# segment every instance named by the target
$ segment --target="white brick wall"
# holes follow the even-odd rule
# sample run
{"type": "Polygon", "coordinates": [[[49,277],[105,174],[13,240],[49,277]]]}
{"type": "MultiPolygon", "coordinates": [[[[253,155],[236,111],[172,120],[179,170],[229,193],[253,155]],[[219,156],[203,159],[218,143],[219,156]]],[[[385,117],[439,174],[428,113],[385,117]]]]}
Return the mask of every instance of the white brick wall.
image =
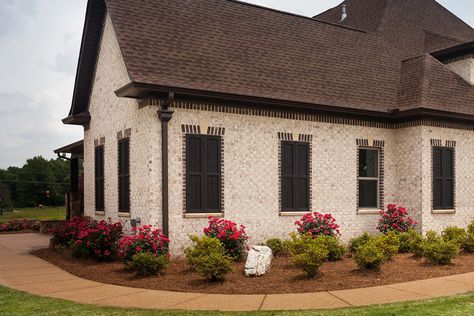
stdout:
{"type": "Polygon", "coordinates": [[[474,84],[474,58],[470,57],[471,58],[461,58],[454,61],[452,61],[446,64],[446,68],[447,67],[451,70],[459,75],[465,80],[469,82],[470,84],[474,84]]]}

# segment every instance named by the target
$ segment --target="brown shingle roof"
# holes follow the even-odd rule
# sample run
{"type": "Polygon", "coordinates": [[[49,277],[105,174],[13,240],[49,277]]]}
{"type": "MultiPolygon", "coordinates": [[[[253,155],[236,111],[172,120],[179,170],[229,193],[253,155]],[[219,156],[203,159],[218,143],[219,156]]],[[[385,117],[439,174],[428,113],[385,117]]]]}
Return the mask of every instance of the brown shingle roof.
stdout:
{"type": "MultiPolygon", "coordinates": [[[[413,62],[414,69],[406,69],[413,63],[404,63],[402,73],[402,61],[424,55],[427,47],[431,50],[448,47],[452,38],[468,41],[474,37],[473,29],[432,0],[346,0],[350,17],[339,26],[340,8],[329,10],[313,19],[230,0],[105,0],[131,80],[138,83],[304,103],[310,105],[322,105],[388,113],[413,102],[408,102],[414,92],[407,89],[421,80],[412,78],[408,73],[417,71],[420,66],[413,62]]],[[[457,93],[470,95],[473,86],[458,87],[457,75],[446,76],[444,65],[440,65],[432,71],[440,71],[448,88],[451,84],[457,93]]],[[[438,99],[433,106],[449,110],[474,112],[464,106],[445,103],[459,100],[437,94],[438,99]]],[[[416,75],[424,77],[424,71],[416,75]]]]}

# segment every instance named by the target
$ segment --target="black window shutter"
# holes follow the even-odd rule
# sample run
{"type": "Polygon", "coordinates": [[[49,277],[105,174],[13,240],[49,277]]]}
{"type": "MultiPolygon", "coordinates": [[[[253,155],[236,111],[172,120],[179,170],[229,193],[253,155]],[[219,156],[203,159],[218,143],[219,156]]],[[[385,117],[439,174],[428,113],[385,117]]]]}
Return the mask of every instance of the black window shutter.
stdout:
{"type": "Polygon", "coordinates": [[[433,209],[449,209],[454,208],[454,152],[452,148],[438,147],[434,147],[433,150],[433,200],[433,209]]]}
{"type": "Polygon", "coordinates": [[[119,209],[120,212],[130,212],[130,188],[129,165],[129,139],[127,138],[119,141],[118,145],[119,153],[118,157],[119,173],[119,209]]]}
{"type": "Polygon", "coordinates": [[[221,138],[217,136],[197,135],[189,134],[186,138],[186,211],[192,213],[212,213],[221,211],[221,138]]]}
{"type": "Polygon", "coordinates": [[[282,211],[309,211],[309,144],[296,142],[282,142],[281,147],[281,193],[282,211]]]}
{"type": "Polygon", "coordinates": [[[104,146],[99,146],[95,148],[95,198],[96,210],[100,211],[104,211],[104,146]]]}

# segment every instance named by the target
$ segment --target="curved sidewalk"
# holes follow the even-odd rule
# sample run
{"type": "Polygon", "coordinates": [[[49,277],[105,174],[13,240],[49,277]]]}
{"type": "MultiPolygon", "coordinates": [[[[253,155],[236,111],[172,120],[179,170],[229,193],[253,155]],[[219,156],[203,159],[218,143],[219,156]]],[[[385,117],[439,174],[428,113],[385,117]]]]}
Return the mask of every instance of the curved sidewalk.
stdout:
{"type": "Polygon", "coordinates": [[[106,284],[87,280],[74,276],[43,260],[29,254],[30,250],[47,247],[49,242],[49,237],[37,234],[10,234],[0,236],[0,284],[12,288],[38,295],[64,299],[81,303],[120,307],[131,307],[151,309],[243,311],[268,310],[329,309],[427,299],[464,293],[474,291],[474,273],[470,273],[390,285],[356,289],[298,294],[236,295],[185,293],[131,288],[106,284]]]}

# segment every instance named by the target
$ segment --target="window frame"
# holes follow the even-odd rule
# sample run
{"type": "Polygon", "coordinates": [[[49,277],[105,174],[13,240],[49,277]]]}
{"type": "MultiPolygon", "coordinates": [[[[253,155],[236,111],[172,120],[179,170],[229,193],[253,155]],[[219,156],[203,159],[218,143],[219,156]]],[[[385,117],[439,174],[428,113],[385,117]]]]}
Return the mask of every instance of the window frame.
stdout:
{"type": "Polygon", "coordinates": [[[455,210],[455,183],[456,179],[455,166],[455,148],[450,147],[436,146],[432,146],[432,159],[431,163],[432,175],[432,186],[431,190],[432,202],[432,210],[436,211],[449,210],[455,210]],[[443,199],[444,194],[443,189],[443,182],[447,179],[452,181],[451,191],[452,201],[452,205],[446,205],[443,199]],[[451,177],[445,177],[443,167],[444,169],[443,158],[445,150],[451,152],[451,163],[452,173],[451,177]],[[435,150],[441,150],[440,172],[441,176],[439,177],[435,177],[435,150]],[[441,203],[439,206],[435,205],[435,184],[436,180],[441,180],[441,198],[440,196],[441,203]]]}
{"type": "Polygon", "coordinates": [[[381,206],[380,205],[380,194],[381,172],[380,174],[381,168],[381,148],[377,147],[363,146],[359,146],[357,149],[358,160],[357,163],[357,200],[358,210],[379,210],[381,206]],[[377,177],[361,177],[359,173],[360,155],[360,150],[369,150],[377,152],[377,177]],[[360,181],[372,181],[376,180],[376,206],[360,206],[360,181]]]}
{"type": "MultiPolygon", "coordinates": [[[[311,142],[296,141],[286,140],[281,140],[280,143],[280,185],[280,208],[281,212],[309,212],[311,208],[311,186],[311,165],[310,167],[311,159],[311,142]],[[298,208],[295,207],[296,202],[296,195],[297,190],[295,190],[295,179],[303,177],[301,175],[297,175],[294,171],[292,178],[293,182],[293,190],[292,194],[293,206],[291,207],[285,207],[284,196],[285,195],[283,191],[284,185],[284,181],[285,177],[289,177],[283,174],[283,149],[285,144],[291,144],[295,148],[299,145],[303,145],[306,147],[307,155],[306,163],[307,167],[306,174],[306,185],[307,189],[306,196],[307,197],[306,206],[308,207],[298,208]]],[[[293,155],[292,159],[293,163],[292,169],[296,171],[296,150],[293,149],[293,155]]]]}
{"type": "Polygon", "coordinates": [[[118,153],[117,158],[118,184],[118,209],[119,213],[130,213],[131,208],[130,189],[130,138],[126,137],[118,140],[117,145],[117,151],[118,153]],[[128,184],[127,196],[126,198],[127,204],[124,208],[121,204],[121,179],[126,177],[128,184]],[[126,171],[128,172],[121,173],[120,167],[121,161],[121,144],[126,142],[128,144],[126,152],[127,157],[126,162],[126,171]]]}
{"type": "Polygon", "coordinates": [[[222,151],[223,143],[222,145],[223,137],[220,135],[196,134],[186,134],[185,139],[185,214],[217,214],[223,212],[222,187],[222,181],[223,173],[222,169],[223,163],[222,159],[223,155],[222,151]],[[193,138],[199,138],[201,142],[200,158],[201,162],[201,171],[190,171],[190,161],[193,160],[189,155],[191,154],[189,149],[190,140],[193,138]],[[209,172],[205,170],[206,164],[208,160],[207,143],[210,139],[216,140],[218,144],[216,162],[217,160],[217,168],[218,172],[209,172]],[[201,208],[191,208],[191,199],[192,199],[190,191],[191,181],[191,177],[198,175],[201,177],[201,190],[200,194],[201,208]],[[212,176],[217,177],[217,194],[217,203],[218,207],[215,209],[209,207],[209,202],[206,195],[207,195],[208,181],[207,176],[212,176]]]}
{"type": "Polygon", "coordinates": [[[95,146],[94,151],[94,180],[95,189],[94,187],[95,195],[95,211],[100,212],[105,212],[105,149],[104,145],[98,145],[100,146],[95,146]],[[101,202],[99,206],[98,191],[97,186],[98,182],[101,182],[101,193],[100,200],[101,202]],[[101,157],[101,161],[97,163],[98,155],[102,156],[101,157]],[[100,169],[98,169],[98,164],[100,164],[100,169]]]}

